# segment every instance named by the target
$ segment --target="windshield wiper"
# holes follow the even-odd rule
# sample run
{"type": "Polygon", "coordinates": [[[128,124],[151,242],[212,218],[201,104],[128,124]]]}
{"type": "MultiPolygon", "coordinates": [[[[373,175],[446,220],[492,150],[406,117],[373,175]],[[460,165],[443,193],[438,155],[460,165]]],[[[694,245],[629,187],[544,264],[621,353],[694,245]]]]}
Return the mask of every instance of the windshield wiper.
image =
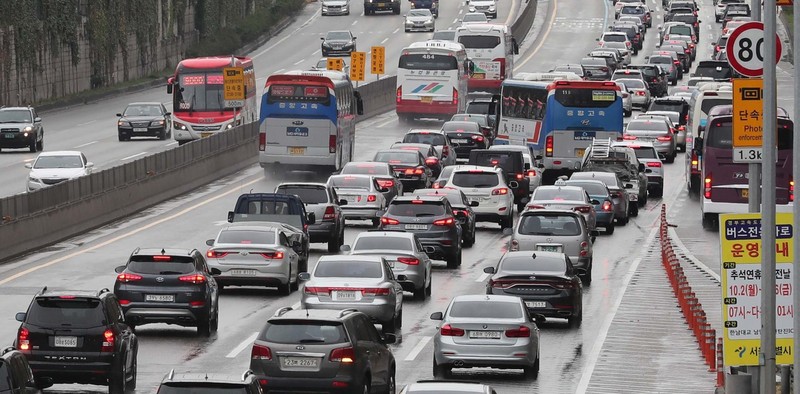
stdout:
{"type": "Polygon", "coordinates": [[[162,271],[158,273],[161,275],[173,275],[182,274],[182,272],[174,271],[162,271]]]}
{"type": "Polygon", "coordinates": [[[416,217],[425,217],[436,216],[435,214],[429,213],[419,213],[421,214],[417,214],[416,217]]]}
{"type": "Polygon", "coordinates": [[[310,339],[302,339],[298,341],[301,343],[325,343],[325,340],[323,339],[312,338],[310,339]]]}

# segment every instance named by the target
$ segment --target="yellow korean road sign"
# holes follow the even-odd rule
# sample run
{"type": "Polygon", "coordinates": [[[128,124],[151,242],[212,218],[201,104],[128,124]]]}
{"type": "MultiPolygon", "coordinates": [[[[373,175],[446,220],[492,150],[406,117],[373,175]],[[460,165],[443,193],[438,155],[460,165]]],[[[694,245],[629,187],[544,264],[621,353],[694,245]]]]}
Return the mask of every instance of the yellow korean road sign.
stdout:
{"type": "Polygon", "coordinates": [[[777,0],[776,3],[777,6],[792,6],[793,4],[793,0],[777,0]]]}
{"type": "Polygon", "coordinates": [[[354,81],[365,81],[365,76],[366,52],[351,52],[350,79],[354,81]]]}
{"type": "Polygon", "coordinates": [[[326,69],[331,70],[342,71],[344,67],[344,60],[340,58],[330,58],[330,56],[327,60],[326,69]]]}
{"type": "Polygon", "coordinates": [[[371,49],[371,74],[375,74],[380,75],[385,74],[385,47],[381,46],[372,46],[371,49]]]}
{"type": "MultiPolygon", "coordinates": [[[[762,252],[761,231],[761,214],[720,214],[720,238],[722,266],[722,309],[724,366],[754,366],[759,365],[758,355],[760,350],[761,310],[761,256],[762,252]]],[[[793,215],[789,213],[777,213],[776,218],[776,269],[774,274],[776,278],[776,362],[780,365],[789,365],[793,363],[793,290],[792,286],[793,264],[793,215]]]]}
{"type": "Polygon", "coordinates": [[[761,147],[763,134],[763,80],[760,78],[746,79],[738,78],[733,80],[733,139],[732,144],[734,148],[751,147],[761,147]]]}
{"type": "Polygon", "coordinates": [[[245,95],[245,89],[243,67],[228,67],[223,69],[223,75],[224,93],[223,97],[226,107],[241,107],[244,105],[245,95]]]}

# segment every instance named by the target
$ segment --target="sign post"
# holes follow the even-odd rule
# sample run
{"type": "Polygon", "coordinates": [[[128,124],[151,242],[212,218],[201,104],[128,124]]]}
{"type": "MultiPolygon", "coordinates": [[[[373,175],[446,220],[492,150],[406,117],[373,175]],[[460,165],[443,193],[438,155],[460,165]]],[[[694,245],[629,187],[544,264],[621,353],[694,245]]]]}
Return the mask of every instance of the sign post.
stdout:
{"type": "Polygon", "coordinates": [[[364,52],[351,52],[350,79],[354,81],[365,81],[365,76],[366,53],[364,52]]]}
{"type": "Polygon", "coordinates": [[[371,74],[376,75],[377,79],[380,79],[380,75],[385,74],[385,47],[381,46],[372,46],[371,49],[371,58],[370,62],[371,68],[371,74]]]}

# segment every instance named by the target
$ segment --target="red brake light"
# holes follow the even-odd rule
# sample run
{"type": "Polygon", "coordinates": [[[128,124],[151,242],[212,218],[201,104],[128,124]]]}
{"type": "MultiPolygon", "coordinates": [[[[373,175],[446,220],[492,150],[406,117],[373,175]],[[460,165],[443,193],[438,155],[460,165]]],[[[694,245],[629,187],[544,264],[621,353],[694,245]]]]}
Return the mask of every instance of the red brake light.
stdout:
{"type": "Polygon", "coordinates": [[[484,141],[484,137],[479,135],[473,135],[471,138],[476,141],[478,142],[482,142],[484,141]]]}
{"type": "Polygon", "coordinates": [[[637,138],[636,136],[630,135],[624,135],[623,138],[625,140],[636,140],[637,138]]]}
{"type": "Polygon", "coordinates": [[[310,287],[306,286],[305,288],[304,286],[304,293],[306,294],[321,295],[325,295],[329,294],[330,290],[328,287],[310,287]]]}
{"type": "Polygon", "coordinates": [[[712,191],[712,182],[711,173],[707,174],[704,180],[704,197],[707,199],[711,199],[712,191]]]}
{"type": "Polygon", "coordinates": [[[390,295],[390,289],[388,288],[363,288],[361,289],[354,289],[356,290],[360,290],[363,295],[370,294],[382,296],[386,296],[390,295]]]}
{"type": "Polygon", "coordinates": [[[371,194],[367,196],[367,202],[375,202],[378,196],[371,194]]]}
{"type": "Polygon", "coordinates": [[[452,104],[454,105],[458,105],[458,99],[459,99],[458,95],[458,91],[454,86],[453,91],[453,95],[452,104]]]}
{"type": "Polygon", "coordinates": [[[398,225],[399,223],[399,221],[395,219],[384,217],[381,218],[381,223],[385,225],[398,225]]]}
{"type": "Polygon", "coordinates": [[[264,132],[260,133],[259,134],[259,151],[265,151],[266,143],[266,133],[264,132]]]}
{"type": "Polygon", "coordinates": [[[208,250],[207,253],[207,257],[210,258],[222,258],[228,255],[230,253],[228,252],[221,252],[213,250],[208,250]]]}
{"type": "Polygon", "coordinates": [[[426,165],[435,165],[439,163],[439,162],[438,158],[430,157],[432,158],[427,158],[425,161],[426,165]]]}
{"type": "Polygon", "coordinates": [[[327,206],[325,211],[323,214],[323,221],[330,221],[334,219],[335,219],[335,210],[333,206],[327,206]]]}
{"type": "Polygon", "coordinates": [[[115,335],[113,331],[108,329],[103,332],[103,340],[101,348],[101,352],[114,352],[114,345],[115,335]]]}
{"type": "Polygon", "coordinates": [[[792,180],[790,180],[789,185],[789,190],[788,188],[789,196],[789,201],[793,202],[794,200],[794,181],[792,180]]]}
{"type": "Polygon", "coordinates": [[[271,349],[266,346],[254,344],[251,350],[251,359],[256,360],[271,360],[272,358],[271,349]]]}
{"type": "Polygon", "coordinates": [[[330,135],[329,138],[329,153],[335,153],[337,148],[336,146],[337,144],[337,136],[335,135],[330,135]]]}
{"type": "Polygon", "coordinates": [[[662,142],[671,141],[672,137],[670,136],[660,136],[662,137],[657,137],[657,140],[662,142]]]}
{"type": "Polygon", "coordinates": [[[536,175],[536,171],[532,169],[527,171],[527,176],[530,177],[535,177],[536,175]]]}
{"type": "Polygon", "coordinates": [[[172,261],[171,256],[165,255],[154,255],[153,257],[153,261],[172,261]]]}
{"type": "Polygon", "coordinates": [[[517,180],[522,180],[524,178],[524,174],[520,173],[515,175],[517,180]]]}
{"type": "Polygon", "coordinates": [[[592,209],[592,207],[590,206],[579,206],[581,207],[577,207],[573,208],[573,211],[583,213],[590,213],[592,209]]]}
{"type": "Polygon", "coordinates": [[[204,276],[200,274],[191,274],[193,275],[188,275],[179,277],[178,279],[183,282],[188,282],[194,284],[202,284],[206,282],[206,280],[204,276]]]}
{"type": "Polygon", "coordinates": [[[442,219],[437,220],[433,222],[433,225],[438,226],[452,226],[455,222],[454,220],[451,216],[450,218],[442,219]]]}
{"type": "Polygon", "coordinates": [[[535,209],[544,209],[547,207],[540,205],[528,205],[527,208],[532,210],[535,209]]]}
{"type": "Polygon", "coordinates": [[[502,188],[503,187],[499,188],[493,189],[491,194],[494,195],[504,195],[508,194],[509,190],[506,188],[502,188]]]}
{"type": "Polygon", "coordinates": [[[269,253],[260,253],[260,255],[266,259],[283,259],[285,254],[281,251],[275,251],[277,252],[269,253]]]}
{"type": "Polygon", "coordinates": [[[526,338],[530,337],[531,333],[529,328],[524,326],[520,326],[516,329],[514,329],[506,330],[505,333],[506,337],[511,338],[526,338]]]}
{"type": "Polygon", "coordinates": [[[23,352],[31,350],[30,349],[29,332],[26,328],[22,327],[18,330],[18,349],[23,352]]]}
{"type": "Polygon", "coordinates": [[[135,274],[123,272],[124,273],[120,273],[117,277],[117,282],[127,283],[140,280],[142,279],[142,276],[135,274]]]}
{"type": "Polygon", "coordinates": [[[397,88],[396,93],[396,103],[398,103],[398,105],[401,101],[402,93],[402,86],[401,86],[397,88]]]}
{"type": "Polygon", "coordinates": [[[545,152],[547,157],[552,157],[553,155],[554,147],[553,136],[551,135],[546,137],[546,152],[545,152]]]}
{"type": "Polygon", "coordinates": [[[344,347],[342,348],[338,348],[331,351],[329,359],[331,362],[352,363],[355,361],[355,353],[353,347],[344,347]]]}
{"type": "Polygon", "coordinates": [[[419,259],[412,257],[399,257],[397,260],[398,262],[409,265],[419,265],[419,259]]]}
{"type": "Polygon", "coordinates": [[[440,328],[440,334],[443,336],[463,336],[466,332],[462,329],[453,327],[449,324],[446,324],[440,328]]]}
{"type": "Polygon", "coordinates": [[[648,162],[646,163],[647,167],[654,167],[658,168],[662,167],[662,163],[661,162],[657,162],[653,161],[655,162],[648,162]]]}
{"type": "Polygon", "coordinates": [[[394,181],[392,180],[377,180],[377,184],[378,183],[380,187],[385,188],[390,188],[394,187],[394,181]]]}
{"type": "Polygon", "coordinates": [[[612,211],[613,207],[613,205],[611,201],[604,201],[602,205],[602,210],[608,212],[608,211],[612,211]]]}

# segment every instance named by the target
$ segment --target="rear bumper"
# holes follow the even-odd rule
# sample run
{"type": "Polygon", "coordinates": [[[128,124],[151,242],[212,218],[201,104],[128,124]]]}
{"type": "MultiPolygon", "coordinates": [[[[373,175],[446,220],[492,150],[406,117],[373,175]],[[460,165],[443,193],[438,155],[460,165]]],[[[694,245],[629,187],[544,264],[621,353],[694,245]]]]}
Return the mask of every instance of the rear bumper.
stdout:
{"type": "Polygon", "coordinates": [[[352,208],[348,208],[347,206],[343,206],[341,210],[343,215],[347,219],[374,219],[378,217],[377,214],[381,211],[381,207],[375,206],[376,207],[352,208]]]}
{"type": "Polygon", "coordinates": [[[301,298],[301,308],[308,309],[342,310],[352,308],[357,310],[367,315],[373,320],[377,322],[383,322],[388,321],[394,318],[396,308],[393,300],[381,299],[377,298],[371,303],[352,303],[328,301],[320,301],[315,295],[301,298]]]}
{"type": "Polygon", "coordinates": [[[90,362],[72,362],[59,359],[55,359],[55,361],[28,361],[34,374],[34,378],[47,377],[52,378],[54,383],[75,383],[98,384],[107,384],[108,375],[112,372],[113,356],[110,356],[105,360],[90,362]]]}
{"type": "Polygon", "coordinates": [[[259,162],[262,168],[272,164],[302,165],[317,166],[333,166],[336,162],[336,154],[334,153],[323,156],[301,155],[291,155],[268,153],[263,152],[259,152],[259,162]]]}
{"type": "Polygon", "coordinates": [[[433,101],[432,103],[424,104],[418,101],[410,101],[401,100],[401,103],[396,104],[396,114],[415,115],[425,115],[429,114],[438,115],[447,115],[451,116],[458,112],[458,105],[448,101],[444,102],[433,101]]]}
{"type": "Polygon", "coordinates": [[[267,273],[259,272],[254,276],[234,276],[225,271],[223,271],[221,275],[215,275],[214,278],[218,285],[225,286],[229,285],[240,286],[259,286],[276,287],[279,285],[288,283],[289,279],[286,272],[281,273],[279,272],[267,273]]]}
{"type": "Polygon", "coordinates": [[[265,378],[268,384],[260,386],[268,393],[287,393],[299,391],[304,392],[342,394],[353,392],[354,387],[358,384],[352,378],[351,373],[346,373],[330,378],[320,378],[304,376],[300,377],[276,377],[260,373],[261,369],[256,366],[254,361],[250,366],[257,376],[265,378]],[[340,385],[347,385],[343,388],[333,389],[334,382],[340,385]]]}
{"type": "Polygon", "coordinates": [[[570,157],[565,158],[559,157],[544,157],[543,162],[546,170],[579,170],[582,158],[570,157]]]}
{"type": "Polygon", "coordinates": [[[562,290],[558,294],[546,295],[529,295],[519,294],[491,288],[491,294],[515,296],[521,298],[526,305],[531,314],[540,314],[546,317],[566,318],[575,315],[576,311],[573,303],[572,296],[569,292],[562,290]],[[529,302],[545,302],[545,307],[542,308],[530,306],[529,302]]]}
{"type": "Polygon", "coordinates": [[[312,225],[309,225],[308,231],[310,239],[310,242],[325,242],[338,236],[336,223],[332,222],[322,222],[320,223],[316,223],[312,225]]]}
{"type": "MultiPolygon", "coordinates": [[[[729,213],[748,213],[748,203],[732,203],[714,202],[707,199],[703,198],[701,205],[701,210],[703,214],[710,213],[720,214],[729,213]]],[[[776,204],[776,212],[781,213],[791,213],[793,210],[793,203],[789,203],[787,204],[776,204]]]]}
{"type": "Polygon", "coordinates": [[[470,78],[468,81],[468,90],[471,92],[479,90],[488,91],[499,91],[503,80],[485,79],[476,79],[470,78]]]}
{"type": "Polygon", "coordinates": [[[170,308],[164,307],[151,307],[134,306],[127,308],[123,308],[125,320],[137,325],[152,323],[161,323],[174,324],[184,326],[192,326],[196,325],[198,321],[204,320],[208,313],[206,306],[193,308],[188,306],[184,308],[174,307],[170,308]]]}

